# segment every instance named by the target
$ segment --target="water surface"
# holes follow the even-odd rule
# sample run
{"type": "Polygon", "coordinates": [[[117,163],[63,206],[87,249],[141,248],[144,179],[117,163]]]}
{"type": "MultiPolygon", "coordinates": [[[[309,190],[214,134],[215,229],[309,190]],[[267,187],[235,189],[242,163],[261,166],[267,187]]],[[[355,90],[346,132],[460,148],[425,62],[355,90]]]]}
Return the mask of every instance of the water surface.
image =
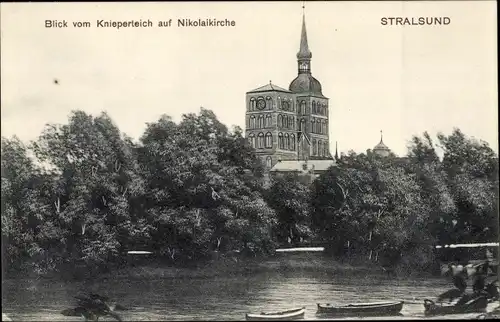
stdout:
{"type": "MultiPolygon", "coordinates": [[[[394,279],[382,276],[329,276],[307,272],[266,272],[237,276],[198,278],[187,278],[135,279],[117,278],[99,282],[66,282],[43,280],[3,281],[2,310],[15,320],[38,321],[60,321],[83,320],[73,317],[61,316],[60,311],[74,304],[73,296],[83,291],[92,291],[107,295],[131,309],[122,313],[123,320],[139,321],[178,320],[243,320],[247,312],[260,312],[266,310],[279,310],[303,306],[307,308],[305,318],[309,320],[321,319],[316,316],[316,303],[323,303],[348,304],[346,303],[391,300],[404,300],[405,304],[400,316],[394,319],[423,319],[423,298],[432,298],[450,288],[449,282],[440,278],[426,279],[394,279]]],[[[445,318],[475,318],[477,314],[451,315],[445,318]]],[[[112,320],[102,316],[103,321],[112,320]]]]}

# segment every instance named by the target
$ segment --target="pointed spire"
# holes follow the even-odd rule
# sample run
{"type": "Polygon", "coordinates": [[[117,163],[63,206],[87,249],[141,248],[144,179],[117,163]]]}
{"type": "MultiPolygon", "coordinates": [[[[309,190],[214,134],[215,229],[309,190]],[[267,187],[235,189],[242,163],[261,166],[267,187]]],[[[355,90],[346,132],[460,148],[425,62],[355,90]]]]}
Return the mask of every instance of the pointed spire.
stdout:
{"type": "MultiPolygon", "coordinates": [[[[298,53],[297,54],[297,58],[302,59],[309,59],[313,56],[309,49],[308,44],[306,27],[305,20],[305,12],[303,12],[302,30],[301,33],[300,48],[298,53]]],[[[303,6],[303,11],[305,7],[306,6],[303,6]]]]}
{"type": "Polygon", "coordinates": [[[383,132],[384,131],[380,130],[381,137],[380,142],[381,143],[383,143],[383,132]]]}
{"type": "Polygon", "coordinates": [[[339,159],[338,154],[338,147],[337,142],[336,140],[335,153],[335,159],[338,160],[339,159]]]}

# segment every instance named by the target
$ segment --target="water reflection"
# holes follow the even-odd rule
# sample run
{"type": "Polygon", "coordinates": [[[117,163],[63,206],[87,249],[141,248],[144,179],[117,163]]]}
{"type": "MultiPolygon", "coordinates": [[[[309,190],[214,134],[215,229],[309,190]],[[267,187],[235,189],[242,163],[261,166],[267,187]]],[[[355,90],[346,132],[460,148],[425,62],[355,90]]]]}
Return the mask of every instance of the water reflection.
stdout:
{"type": "MultiPolygon", "coordinates": [[[[246,312],[272,311],[304,306],[307,308],[305,319],[311,320],[320,319],[316,314],[316,303],[325,303],[346,304],[352,302],[399,300],[405,301],[402,312],[404,319],[423,318],[423,299],[427,297],[431,298],[449,288],[447,281],[440,279],[423,279],[393,280],[386,278],[370,276],[340,276],[330,277],[322,274],[304,273],[283,273],[276,272],[230,277],[196,278],[168,278],[144,280],[111,279],[100,283],[66,283],[40,280],[19,282],[3,281],[2,302],[3,311],[16,320],[59,321],[69,321],[75,318],[62,316],[59,312],[63,309],[74,305],[73,296],[84,291],[92,291],[110,296],[129,308],[122,316],[126,320],[142,321],[163,320],[243,320],[246,312]]],[[[104,321],[112,319],[103,317],[104,321]]],[[[403,317],[393,317],[398,320],[403,317]]]]}

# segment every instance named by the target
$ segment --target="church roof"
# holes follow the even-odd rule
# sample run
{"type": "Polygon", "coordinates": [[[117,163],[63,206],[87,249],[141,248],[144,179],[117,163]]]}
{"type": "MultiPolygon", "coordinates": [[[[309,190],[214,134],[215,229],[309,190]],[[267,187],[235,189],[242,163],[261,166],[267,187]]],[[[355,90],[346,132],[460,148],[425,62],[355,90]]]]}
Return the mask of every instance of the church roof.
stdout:
{"type": "Polygon", "coordinates": [[[277,162],[274,166],[270,171],[275,172],[304,172],[312,170],[317,171],[325,171],[331,166],[337,163],[333,160],[310,160],[306,161],[302,160],[301,161],[295,160],[287,160],[283,161],[277,162]],[[304,164],[307,167],[304,170],[304,164]]]}
{"type": "Polygon", "coordinates": [[[380,131],[381,135],[380,142],[374,147],[373,151],[390,151],[389,147],[388,147],[384,144],[383,139],[382,131],[380,131]]]}
{"type": "Polygon", "coordinates": [[[322,93],[322,88],[321,83],[310,74],[304,74],[299,74],[291,83],[289,87],[290,91],[296,93],[307,93],[317,95],[321,97],[324,97],[322,93]]]}
{"type": "Polygon", "coordinates": [[[382,139],[374,148],[374,150],[391,150],[383,143],[382,139]]]}
{"type": "Polygon", "coordinates": [[[288,90],[273,84],[270,83],[268,84],[255,89],[248,92],[246,93],[268,92],[275,91],[290,93],[292,93],[288,90]]]}

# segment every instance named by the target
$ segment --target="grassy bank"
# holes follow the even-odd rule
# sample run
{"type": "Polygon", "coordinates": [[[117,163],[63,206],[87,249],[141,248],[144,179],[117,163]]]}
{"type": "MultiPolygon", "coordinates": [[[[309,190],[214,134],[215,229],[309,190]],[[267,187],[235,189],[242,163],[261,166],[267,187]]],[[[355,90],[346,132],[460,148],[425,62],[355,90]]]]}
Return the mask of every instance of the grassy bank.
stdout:
{"type": "Polygon", "coordinates": [[[395,267],[393,271],[389,272],[378,263],[369,260],[365,257],[339,258],[333,258],[318,252],[311,253],[277,253],[273,255],[252,257],[222,257],[216,260],[200,261],[182,265],[177,262],[169,262],[159,258],[141,256],[128,258],[120,265],[114,265],[107,267],[107,272],[96,270],[91,270],[87,267],[73,267],[40,275],[33,272],[18,272],[18,274],[9,274],[8,279],[36,279],[40,278],[69,280],[93,280],[121,278],[130,279],[192,278],[203,278],[229,276],[242,276],[261,273],[298,274],[310,274],[330,276],[340,275],[355,276],[377,276],[394,279],[424,276],[430,276],[431,272],[423,272],[416,269],[409,269],[408,266],[402,265],[395,267]]]}
{"type": "Polygon", "coordinates": [[[405,278],[411,276],[429,276],[429,273],[417,272],[410,272],[406,270],[397,268],[390,275],[378,264],[359,258],[347,260],[339,260],[325,256],[319,253],[304,253],[302,254],[279,254],[271,256],[246,258],[242,259],[226,258],[199,263],[190,267],[178,267],[156,261],[143,261],[139,264],[125,267],[111,273],[100,276],[100,278],[116,277],[134,279],[177,278],[204,278],[222,276],[239,276],[258,273],[268,273],[296,274],[307,273],[322,274],[332,276],[337,274],[359,276],[376,275],[394,278],[405,278]]]}

